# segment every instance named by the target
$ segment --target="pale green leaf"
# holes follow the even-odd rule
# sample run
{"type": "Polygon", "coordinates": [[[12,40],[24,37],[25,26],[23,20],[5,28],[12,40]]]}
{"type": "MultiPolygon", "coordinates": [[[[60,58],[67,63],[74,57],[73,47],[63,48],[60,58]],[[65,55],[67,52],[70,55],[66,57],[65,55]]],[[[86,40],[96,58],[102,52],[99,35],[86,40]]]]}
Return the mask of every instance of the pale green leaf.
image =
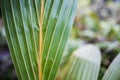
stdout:
{"type": "Polygon", "coordinates": [[[83,46],[74,52],[71,60],[72,60],[70,64],[70,68],[66,76],[66,79],[64,80],[97,80],[100,68],[101,60],[101,55],[100,51],[96,46],[89,44],[84,46],[83,46]]]}
{"type": "Polygon", "coordinates": [[[118,54],[118,55],[113,61],[105,73],[102,80],[120,80],[120,54],[118,54]]]}

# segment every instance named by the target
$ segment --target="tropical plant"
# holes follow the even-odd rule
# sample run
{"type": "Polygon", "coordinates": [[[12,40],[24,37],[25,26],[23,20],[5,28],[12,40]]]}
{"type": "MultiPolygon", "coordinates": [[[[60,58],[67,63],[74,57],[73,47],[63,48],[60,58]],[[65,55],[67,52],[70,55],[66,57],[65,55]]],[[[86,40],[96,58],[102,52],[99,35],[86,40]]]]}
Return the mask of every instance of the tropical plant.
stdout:
{"type": "MultiPolygon", "coordinates": [[[[1,6],[2,12],[5,28],[7,39],[8,44],[10,51],[12,60],[14,64],[15,69],[17,73],[18,77],[19,80],[56,80],[54,79],[63,80],[97,80],[99,75],[100,68],[101,62],[101,53],[99,49],[95,46],[90,44],[84,46],[79,49],[79,45],[76,40],[76,43],[71,43],[75,46],[67,44],[68,40],[71,31],[72,25],[74,20],[77,7],[78,0],[1,0],[1,6]],[[60,71],[61,66],[63,67],[61,73],[59,73],[60,71]],[[62,75],[60,79],[59,76],[62,74],[62,75]],[[67,48],[69,47],[70,49],[67,48]]],[[[107,70],[105,74],[102,79],[103,80],[119,80],[120,78],[120,54],[118,54],[118,55],[107,70]]],[[[91,26],[94,26],[98,25],[98,21],[93,25],[88,20],[92,21],[92,23],[97,20],[91,17],[87,17],[85,20],[86,22],[91,24],[91,26]]],[[[96,16],[96,14],[92,13],[91,16],[96,16]]],[[[97,29],[92,29],[95,30],[97,29]]],[[[87,33],[82,33],[85,34],[87,33]]]]}
{"type": "Polygon", "coordinates": [[[60,61],[64,51],[71,30],[75,15],[77,7],[77,1],[79,0],[1,0],[1,6],[2,12],[5,28],[7,39],[11,55],[12,60],[14,64],[18,77],[19,80],[54,80],[59,67],[60,61]]]}

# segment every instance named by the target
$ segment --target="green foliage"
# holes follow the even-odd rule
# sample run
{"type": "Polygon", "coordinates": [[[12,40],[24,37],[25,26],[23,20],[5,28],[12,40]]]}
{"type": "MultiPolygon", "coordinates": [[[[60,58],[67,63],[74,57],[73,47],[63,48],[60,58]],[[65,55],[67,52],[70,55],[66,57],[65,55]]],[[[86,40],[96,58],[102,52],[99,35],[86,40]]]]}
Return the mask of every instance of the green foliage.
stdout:
{"type": "MultiPolygon", "coordinates": [[[[37,80],[39,79],[38,72],[38,58],[39,38],[39,17],[41,9],[40,4],[41,6],[41,0],[1,0],[2,11],[4,22],[7,39],[9,47],[11,54],[12,60],[14,64],[19,80],[37,80]]],[[[59,67],[60,61],[64,51],[69,35],[71,31],[76,11],[77,3],[78,0],[45,0],[44,2],[45,4],[44,9],[42,30],[43,36],[43,44],[42,62],[42,66],[41,64],[42,70],[42,80],[54,80],[59,67]]]]}
{"type": "Polygon", "coordinates": [[[5,28],[7,39],[7,40],[9,47],[12,59],[13,62],[18,76],[19,80],[38,80],[38,63],[37,59],[38,45],[38,40],[39,34],[38,36],[39,31],[37,11],[38,11],[38,7],[39,7],[37,3],[41,3],[40,2],[39,0],[35,1],[37,0],[32,1],[34,0],[1,0],[1,4],[3,17],[4,21],[5,28]]]}
{"type": "MultiPolygon", "coordinates": [[[[94,11],[89,9],[85,10],[85,14],[83,15],[79,15],[80,19],[76,19],[71,38],[77,38],[78,40],[68,40],[71,31],[73,22],[74,20],[77,6],[78,0],[44,0],[44,8],[42,30],[42,39],[43,43],[42,52],[42,56],[38,57],[39,47],[40,27],[42,27],[38,24],[41,23],[39,18],[41,14],[41,0],[1,0],[1,5],[5,28],[7,39],[8,45],[11,53],[11,57],[15,67],[18,77],[19,80],[40,80],[40,77],[38,76],[38,72],[40,72],[37,67],[42,67],[42,80],[54,80],[56,79],[56,75],[58,72],[57,79],[59,80],[114,80],[119,80],[120,78],[119,73],[120,75],[120,54],[118,54],[118,55],[107,70],[102,66],[101,70],[100,68],[101,64],[103,64],[107,54],[104,53],[108,53],[112,50],[119,52],[119,44],[120,44],[118,40],[120,39],[119,34],[118,34],[120,30],[118,24],[115,24],[110,22],[104,21],[100,21],[99,17],[94,11]],[[42,65],[38,66],[38,58],[42,58],[42,65]],[[81,47],[81,45],[86,43],[95,43],[95,45],[86,45],[81,47]],[[102,79],[102,75],[100,73],[100,79],[99,76],[99,71],[101,71],[106,72],[102,79]],[[101,55],[100,49],[95,46],[99,46],[101,50],[106,49],[101,55]],[[77,27],[76,26],[78,25],[77,22],[83,24],[77,27]],[[103,62],[101,57],[102,56],[103,53],[103,62]],[[78,39],[78,38],[82,38],[83,39],[78,39]],[[60,69],[59,67],[60,64],[60,69]]],[[[83,4],[84,3],[83,7],[90,4],[91,0],[87,1],[86,0],[82,0],[83,4]]],[[[108,65],[110,62],[106,64],[108,65]]],[[[79,12],[77,15],[78,16],[79,12]]]]}
{"type": "MultiPolygon", "coordinates": [[[[64,75],[57,76],[62,78],[59,79],[62,80],[100,80],[102,79],[97,77],[102,74],[99,74],[99,72],[101,64],[101,54],[99,48],[93,45],[89,44],[82,46],[73,52],[73,56],[72,54],[68,62],[70,63],[66,63],[66,64],[62,69],[61,67],[61,71],[60,73],[64,75]]],[[[120,54],[118,54],[118,55],[113,61],[107,70],[108,71],[104,70],[105,71],[106,71],[104,75],[102,80],[119,80],[120,78],[120,54]]]]}
{"type": "Polygon", "coordinates": [[[43,24],[43,36],[44,34],[43,43],[43,49],[42,64],[43,80],[54,80],[56,73],[57,73],[61,58],[65,48],[68,38],[72,28],[72,26],[74,19],[76,11],[77,4],[77,0],[57,0],[51,1],[53,0],[47,0],[45,7],[44,17],[43,24]]]}

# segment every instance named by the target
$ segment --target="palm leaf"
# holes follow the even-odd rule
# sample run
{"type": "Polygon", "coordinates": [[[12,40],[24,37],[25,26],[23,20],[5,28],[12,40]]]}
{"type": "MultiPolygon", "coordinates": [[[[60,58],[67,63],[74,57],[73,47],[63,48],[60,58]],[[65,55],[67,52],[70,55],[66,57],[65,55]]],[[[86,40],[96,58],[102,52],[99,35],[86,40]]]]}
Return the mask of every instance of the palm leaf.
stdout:
{"type": "Polygon", "coordinates": [[[37,80],[42,78],[42,80],[54,80],[59,66],[60,62],[62,56],[71,30],[75,15],[76,11],[77,4],[77,0],[1,0],[2,11],[4,22],[7,39],[11,55],[12,60],[14,64],[19,80],[37,80]],[[41,65],[41,61],[40,62],[41,66],[40,64],[38,67],[39,62],[38,60],[40,60],[42,60],[42,64],[41,65]],[[43,76],[39,76],[38,72],[42,72],[40,74],[43,76]],[[37,68],[42,66],[42,70],[37,68]],[[39,50],[40,48],[41,50],[39,54],[38,55],[39,50]],[[39,39],[39,36],[42,36],[42,38],[39,39]],[[41,43],[44,46],[40,47],[41,43]],[[41,2],[42,4],[43,8],[41,8],[41,2]],[[39,18],[40,14],[42,16],[39,18]],[[45,9],[44,10],[44,13],[43,10],[41,9],[45,9]],[[43,2],[40,1],[44,1],[44,4],[43,2]],[[43,16],[42,13],[42,11],[43,12],[43,16]],[[40,42],[40,46],[39,44],[40,42]],[[41,52],[42,50],[42,54],[41,52]]]}
{"type": "Polygon", "coordinates": [[[52,80],[54,79],[58,69],[58,67],[60,63],[61,58],[69,36],[72,26],[75,15],[77,3],[77,0],[57,0],[51,1],[53,0],[47,0],[46,2],[44,15],[43,26],[43,37],[44,35],[43,42],[43,49],[42,64],[43,80],[52,80]]]}
{"type": "Polygon", "coordinates": [[[5,29],[8,43],[11,54],[12,60],[13,62],[18,75],[19,80],[38,80],[38,63],[37,59],[38,45],[38,36],[39,31],[38,20],[36,9],[38,12],[38,4],[36,3],[40,3],[40,1],[32,0],[1,0],[2,10],[3,17],[4,21],[5,29]]]}
{"type": "Polygon", "coordinates": [[[118,55],[111,64],[104,75],[102,80],[120,80],[120,54],[118,54],[118,55]]]}
{"type": "Polygon", "coordinates": [[[86,45],[75,51],[72,57],[71,62],[69,66],[70,66],[69,71],[67,73],[65,80],[97,80],[100,68],[101,58],[100,50],[96,47],[93,45],[87,44],[89,45],[86,45]]]}

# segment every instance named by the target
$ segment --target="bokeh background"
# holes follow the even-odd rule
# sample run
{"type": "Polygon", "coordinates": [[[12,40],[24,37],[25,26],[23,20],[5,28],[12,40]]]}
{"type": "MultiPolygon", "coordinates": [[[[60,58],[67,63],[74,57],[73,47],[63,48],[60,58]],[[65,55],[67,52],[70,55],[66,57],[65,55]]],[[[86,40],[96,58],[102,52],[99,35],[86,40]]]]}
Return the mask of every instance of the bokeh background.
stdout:
{"type": "MultiPolygon", "coordinates": [[[[99,47],[102,53],[102,61],[100,73],[99,80],[101,80],[101,78],[111,62],[114,58],[120,51],[120,0],[79,0],[77,13],[76,16],[71,34],[68,44],[70,46],[66,49],[68,53],[71,53],[78,47],[85,44],[91,43],[99,47]]],[[[2,18],[1,11],[0,12],[0,80],[17,80],[17,78],[12,61],[11,60],[7,43],[5,36],[4,26],[2,18]]],[[[63,60],[64,62],[64,57],[63,60]]],[[[69,55],[70,57],[70,54],[69,55]]],[[[66,60],[66,57],[65,58],[66,60]]]]}

